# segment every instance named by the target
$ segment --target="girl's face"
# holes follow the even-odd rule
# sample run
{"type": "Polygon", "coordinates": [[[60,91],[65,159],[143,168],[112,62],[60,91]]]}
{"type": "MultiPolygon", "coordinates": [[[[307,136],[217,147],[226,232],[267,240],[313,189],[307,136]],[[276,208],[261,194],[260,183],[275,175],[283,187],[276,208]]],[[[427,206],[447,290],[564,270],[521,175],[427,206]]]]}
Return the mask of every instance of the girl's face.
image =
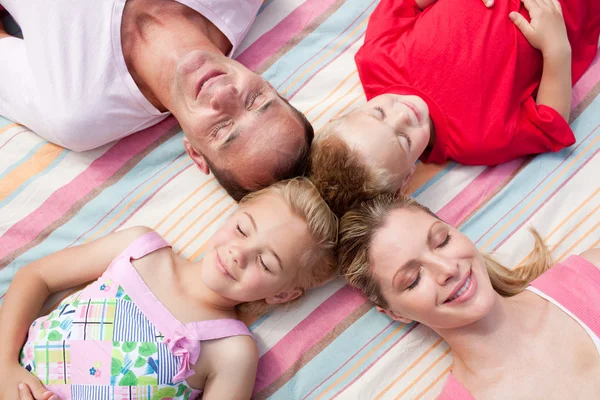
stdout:
{"type": "Polygon", "coordinates": [[[388,310],[378,309],[394,319],[406,322],[414,320],[422,323],[434,329],[450,329],[465,326],[481,319],[490,311],[498,296],[492,287],[483,258],[472,242],[457,229],[420,210],[410,209],[399,209],[391,212],[382,228],[374,235],[369,254],[372,265],[372,272],[381,289],[383,296],[388,303],[388,310]]]}
{"type": "Polygon", "coordinates": [[[287,302],[302,294],[302,290],[294,285],[306,253],[312,250],[312,240],[305,223],[295,215],[278,195],[264,194],[241,205],[237,210],[213,236],[210,240],[203,260],[202,279],[210,289],[229,299],[240,302],[247,302],[264,299],[270,304],[287,302]]]}
{"type": "Polygon", "coordinates": [[[363,106],[355,109],[342,117],[342,126],[337,131],[341,139],[345,141],[350,147],[359,151],[372,166],[385,169],[389,175],[396,177],[399,187],[402,180],[412,169],[416,161],[426,148],[430,138],[432,123],[429,116],[429,110],[426,103],[419,97],[390,94],[385,94],[375,97],[363,106]]]}

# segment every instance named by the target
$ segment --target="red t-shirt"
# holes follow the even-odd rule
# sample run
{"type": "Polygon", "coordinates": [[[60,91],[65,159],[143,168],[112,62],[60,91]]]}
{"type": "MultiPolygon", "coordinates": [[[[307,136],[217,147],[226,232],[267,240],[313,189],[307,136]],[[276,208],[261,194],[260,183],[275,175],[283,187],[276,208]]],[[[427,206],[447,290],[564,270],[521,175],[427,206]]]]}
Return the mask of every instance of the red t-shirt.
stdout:
{"type": "MultiPolygon", "coordinates": [[[[540,52],[532,47],[508,17],[510,11],[519,11],[528,18],[527,11],[519,0],[496,0],[492,9],[487,9],[480,0],[440,0],[421,11],[414,0],[382,0],[371,16],[367,30],[364,44],[355,56],[358,71],[368,100],[382,93],[415,94],[427,101],[436,131],[436,140],[432,149],[421,156],[422,161],[440,163],[450,159],[464,164],[495,165],[525,155],[559,150],[574,143],[575,137],[566,121],[552,108],[534,103],[542,71],[542,57],[540,52]]],[[[600,0],[560,0],[572,49],[572,82],[577,81],[592,61],[597,51],[600,28],[600,0]]]]}

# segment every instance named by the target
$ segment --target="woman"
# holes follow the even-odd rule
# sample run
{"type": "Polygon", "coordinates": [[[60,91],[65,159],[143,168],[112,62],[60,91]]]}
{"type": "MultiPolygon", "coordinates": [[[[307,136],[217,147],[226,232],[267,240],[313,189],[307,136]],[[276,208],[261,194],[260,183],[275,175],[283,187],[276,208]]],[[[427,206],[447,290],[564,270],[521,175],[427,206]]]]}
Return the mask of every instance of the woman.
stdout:
{"type": "Polygon", "coordinates": [[[448,342],[453,352],[454,364],[440,399],[531,399],[533,394],[540,399],[585,399],[598,398],[600,391],[600,339],[600,249],[588,250],[580,256],[572,256],[552,268],[551,255],[535,231],[536,244],[525,265],[513,271],[506,269],[489,257],[480,253],[469,239],[455,228],[438,219],[430,210],[405,196],[397,200],[391,195],[381,195],[342,217],[339,254],[340,267],[352,286],[361,289],[376,305],[378,310],[395,320],[405,322],[418,321],[430,327],[448,342]]]}

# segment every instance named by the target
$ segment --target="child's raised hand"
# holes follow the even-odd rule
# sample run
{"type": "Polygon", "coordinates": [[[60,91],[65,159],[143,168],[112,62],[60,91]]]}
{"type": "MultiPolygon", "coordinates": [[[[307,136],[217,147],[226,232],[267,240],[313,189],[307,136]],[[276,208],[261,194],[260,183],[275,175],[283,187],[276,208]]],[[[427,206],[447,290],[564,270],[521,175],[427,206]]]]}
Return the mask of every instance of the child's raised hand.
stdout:
{"type": "Polygon", "coordinates": [[[548,56],[558,54],[563,54],[570,51],[570,46],[560,4],[557,0],[522,0],[524,5],[529,13],[531,21],[529,23],[519,12],[511,12],[509,16],[511,20],[522,33],[531,45],[533,47],[541,51],[544,56],[548,56]]]}

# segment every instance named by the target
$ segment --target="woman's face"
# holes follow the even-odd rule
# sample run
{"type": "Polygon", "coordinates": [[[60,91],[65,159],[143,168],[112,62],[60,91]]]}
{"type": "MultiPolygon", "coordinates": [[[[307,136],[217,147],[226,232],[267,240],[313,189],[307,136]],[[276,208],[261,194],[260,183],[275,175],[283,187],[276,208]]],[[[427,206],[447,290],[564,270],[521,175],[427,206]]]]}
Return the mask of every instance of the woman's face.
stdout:
{"type": "Polygon", "coordinates": [[[434,329],[450,329],[465,326],[479,320],[489,312],[498,296],[492,287],[483,258],[472,242],[458,230],[421,210],[411,208],[395,210],[388,216],[384,226],[374,235],[369,253],[374,277],[381,287],[382,294],[388,303],[388,310],[378,309],[394,319],[405,322],[418,321],[434,329]]]}

